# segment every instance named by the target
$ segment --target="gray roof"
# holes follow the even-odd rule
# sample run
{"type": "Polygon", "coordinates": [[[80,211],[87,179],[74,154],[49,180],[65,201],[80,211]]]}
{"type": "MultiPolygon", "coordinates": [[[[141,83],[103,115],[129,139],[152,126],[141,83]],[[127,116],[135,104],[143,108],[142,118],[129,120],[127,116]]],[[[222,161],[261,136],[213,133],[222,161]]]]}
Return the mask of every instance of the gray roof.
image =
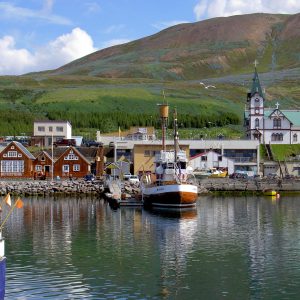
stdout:
{"type": "Polygon", "coordinates": [[[19,142],[15,141],[11,142],[13,143],[27,156],[29,157],[27,158],[34,159],[35,159],[34,155],[25,147],[19,142]]]}

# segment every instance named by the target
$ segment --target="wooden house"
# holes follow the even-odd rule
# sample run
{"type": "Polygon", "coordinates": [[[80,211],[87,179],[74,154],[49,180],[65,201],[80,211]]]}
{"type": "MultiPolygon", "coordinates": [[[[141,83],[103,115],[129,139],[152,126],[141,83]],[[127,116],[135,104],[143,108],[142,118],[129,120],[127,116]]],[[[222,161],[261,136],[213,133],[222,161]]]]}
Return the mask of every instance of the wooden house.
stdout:
{"type": "Polygon", "coordinates": [[[0,177],[5,178],[32,178],[34,173],[33,164],[35,158],[20,142],[12,141],[1,151],[0,156],[0,177]]]}
{"type": "Polygon", "coordinates": [[[33,174],[34,179],[44,179],[51,178],[52,174],[52,165],[53,163],[51,155],[47,152],[47,151],[44,150],[40,151],[34,155],[35,157],[33,164],[34,176],[33,174]]]}
{"type": "MultiPolygon", "coordinates": [[[[61,178],[81,178],[88,174],[92,173],[100,177],[103,173],[103,147],[94,148],[96,147],[87,148],[89,147],[80,147],[76,148],[71,146],[72,147],[64,147],[54,148],[52,154],[52,150],[47,150],[43,151],[51,159],[53,154],[53,160],[54,170],[53,177],[55,178],[58,176],[61,178]]],[[[42,157],[42,153],[36,157],[42,157]]],[[[46,155],[45,156],[45,160],[47,160],[46,155]]],[[[45,161],[45,167],[47,166],[45,161]]],[[[49,176],[52,176],[49,172],[49,176]]],[[[46,171],[46,168],[43,169],[46,171]]]]}

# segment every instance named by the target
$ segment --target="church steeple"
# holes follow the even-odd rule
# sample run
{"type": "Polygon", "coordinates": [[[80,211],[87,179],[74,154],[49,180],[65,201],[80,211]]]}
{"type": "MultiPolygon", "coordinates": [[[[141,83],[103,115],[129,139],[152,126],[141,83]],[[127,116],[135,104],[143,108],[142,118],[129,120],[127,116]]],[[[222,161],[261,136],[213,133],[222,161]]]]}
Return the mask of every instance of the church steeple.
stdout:
{"type": "Polygon", "coordinates": [[[251,90],[251,96],[252,96],[256,93],[258,93],[263,99],[264,97],[263,92],[261,87],[259,79],[257,70],[256,65],[257,65],[257,61],[255,61],[255,69],[254,76],[252,80],[253,80],[251,90]]]}

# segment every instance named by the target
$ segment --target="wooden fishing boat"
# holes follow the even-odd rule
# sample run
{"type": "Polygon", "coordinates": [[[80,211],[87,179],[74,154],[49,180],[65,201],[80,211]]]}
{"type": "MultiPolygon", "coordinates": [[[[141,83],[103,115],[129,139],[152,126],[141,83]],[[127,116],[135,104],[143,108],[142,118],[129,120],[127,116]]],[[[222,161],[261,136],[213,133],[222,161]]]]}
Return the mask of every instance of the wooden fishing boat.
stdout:
{"type": "Polygon", "coordinates": [[[143,176],[141,186],[143,202],[145,207],[185,208],[195,206],[198,195],[198,187],[192,182],[191,178],[193,172],[192,168],[188,166],[188,162],[186,152],[180,149],[178,142],[177,117],[176,109],[174,112],[174,149],[170,150],[166,150],[166,145],[165,141],[167,120],[168,116],[168,105],[164,104],[160,104],[160,114],[162,121],[162,149],[155,159],[155,176],[151,176],[150,174],[143,176]]]}

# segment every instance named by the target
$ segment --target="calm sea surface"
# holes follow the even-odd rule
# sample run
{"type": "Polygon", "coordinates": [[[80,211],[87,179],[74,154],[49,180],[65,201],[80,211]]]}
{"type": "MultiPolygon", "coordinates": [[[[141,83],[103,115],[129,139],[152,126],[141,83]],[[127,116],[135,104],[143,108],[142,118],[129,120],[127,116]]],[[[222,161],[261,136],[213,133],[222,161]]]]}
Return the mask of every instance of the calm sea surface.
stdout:
{"type": "Polygon", "coordinates": [[[6,292],[6,299],[200,299],[300,299],[300,197],[282,197],[278,200],[264,197],[200,197],[196,209],[184,212],[167,213],[163,211],[149,212],[139,208],[124,208],[113,211],[104,200],[84,198],[80,199],[42,199],[30,198],[24,199],[25,207],[14,211],[3,233],[6,240],[7,269],[6,292]]]}

